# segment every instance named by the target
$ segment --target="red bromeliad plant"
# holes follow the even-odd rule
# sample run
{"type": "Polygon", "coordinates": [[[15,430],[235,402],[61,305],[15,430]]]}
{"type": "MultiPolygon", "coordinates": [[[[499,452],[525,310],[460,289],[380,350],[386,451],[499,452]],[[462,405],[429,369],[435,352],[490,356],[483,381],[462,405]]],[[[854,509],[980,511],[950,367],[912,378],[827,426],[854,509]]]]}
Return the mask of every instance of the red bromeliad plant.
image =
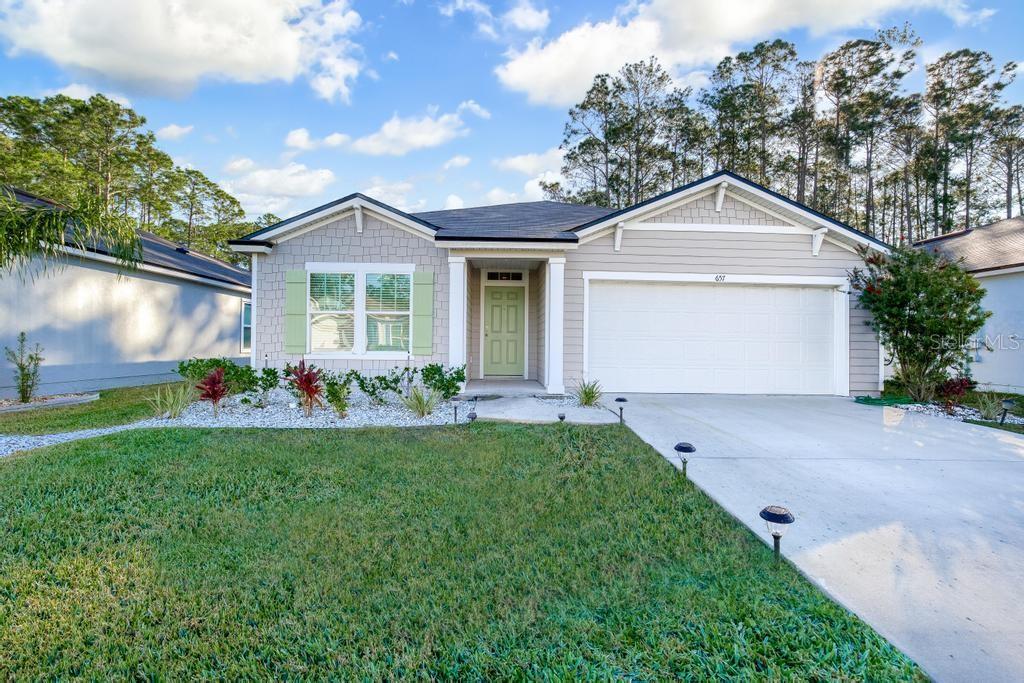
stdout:
{"type": "Polygon", "coordinates": [[[299,394],[302,406],[306,417],[311,417],[314,407],[323,407],[322,397],[323,393],[323,384],[320,370],[312,366],[307,367],[304,360],[300,360],[298,366],[290,368],[287,380],[299,394]]]}
{"type": "Polygon", "coordinates": [[[220,402],[229,392],[227,384],[224,378],[224,368],[216,368],[205,377],[196,387],[200,392],[200,399],[211,402],[213,408],[214,416],[217,417],[220,402]]]}

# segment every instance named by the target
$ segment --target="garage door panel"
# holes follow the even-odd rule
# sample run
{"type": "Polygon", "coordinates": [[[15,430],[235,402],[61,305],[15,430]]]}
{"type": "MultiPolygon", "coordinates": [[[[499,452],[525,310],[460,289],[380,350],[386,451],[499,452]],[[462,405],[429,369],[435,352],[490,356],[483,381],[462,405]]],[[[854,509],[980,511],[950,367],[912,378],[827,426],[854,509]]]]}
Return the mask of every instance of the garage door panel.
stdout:
{"type": "Polygon", "coordinates": [[[834,348],[833,295],[831,289],[775,286],[594,281],[590,286],[588,321],[588,377],[600,381],[607,391],[693,393],[832,393],[834,378],[834,348]]]}

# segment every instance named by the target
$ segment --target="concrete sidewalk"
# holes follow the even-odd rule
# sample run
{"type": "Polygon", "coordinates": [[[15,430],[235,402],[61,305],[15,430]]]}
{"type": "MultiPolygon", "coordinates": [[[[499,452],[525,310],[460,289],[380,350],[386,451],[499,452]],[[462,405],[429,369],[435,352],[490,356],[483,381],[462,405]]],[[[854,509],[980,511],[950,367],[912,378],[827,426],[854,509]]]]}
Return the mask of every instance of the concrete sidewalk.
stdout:
{"type": "Polygon", "coordinates": [[[691,441],[699,450],[689,458],[689,478],[768,542],[770,538],[757,514],[766,504],[781,503],[792,510],[797,520],[783,540],[783,553],[832,596],[868,622],[938,680],[1024,681],[1024,438],[1008,432],[890,408],[863,406],[842,398],[685,395],[629,395],[626,423],[670,461],[678,462],[672,447],[677,441],[691,441]]]}
{"type": "Polygon", "coordinates": [[[526,396],[512,396],[494,399],[475,401],[475,411],[480,419],[499,421],[531,423],[549,423],[558,422],[558,415],[562,412],[566,417],[566,421],[575,424],[609,424],[618,422],[617,416],[604,407],[581,407],[563,399],[543,399],[526,396]]]}

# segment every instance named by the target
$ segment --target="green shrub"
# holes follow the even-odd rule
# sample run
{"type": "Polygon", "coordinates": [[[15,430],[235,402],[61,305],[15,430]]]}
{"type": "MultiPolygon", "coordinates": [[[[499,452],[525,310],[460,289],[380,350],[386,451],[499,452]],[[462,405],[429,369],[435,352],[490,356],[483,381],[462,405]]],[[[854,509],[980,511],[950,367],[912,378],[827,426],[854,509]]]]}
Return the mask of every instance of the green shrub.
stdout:
{"type": "Polygon", "coordinates": [[[433,392],[438,394],[445,400],[449,400],[460,392],[462,383],[466,382],[465,365],[445,370],[441,364],[434,363],[426,365],[419,371],[423,384],[433,392]]]}
{"type": "Polygon", "coordinates": [[[256,391],[259,381],[256,371],[250,365],[239,365],[226,358],[193,358],[186,361],[182,361],[178,364],[177,373],[194,385],[210,375],[214,369],[222,369],[224,373],[224,380],[230,394],[247,393],[256,391]]]}
{"type": "Polygon", "coordinates": [[[28,349],[27,335],[25,331],[19,332],[17,349],[5,348],[6,359],[15,366],[14,374],[19,400],[23,403],[29,403],[37,391],[39,381],[39,367],[44,359],[42,355],[42,347],[37,343],[33,349],[28,349]]]}
{"type": "Polygon", "coordinates": [[[439,403],[440,395],[435,392],[425,393],[423,389],[418,386],[413,386],[408,395],[401,398],[402,403],[418,417],[422,418],[433,413],[439,403]]]}
{"type": "Polygon", "coordinates": [[[573,394],[580,406],[596,406],[603,394],[601,386],[597,379],[589,382],[580,382],[573,394]]]}
{"type": "Polygon", "coordinates": [[[859,294],[859,306],[872,314],[868,323],[877,334],[881,343],[892,355],[896,364],[896,378],[914,400],[928,402],[934,398],[940,384],[946,380],[950,371],[967,367],[971,338],[977,334],[990,314],[980,306],[986,292],[974,277],[962,270],[957,263],[925,251],[908,247],[897,247],[888,255],[874,253],[864,256],[865,267],[852,270],[849,274],[852,289],[859,294]]]}
{"type": "Polygon", "coordinates": [[[400,369],[396,368],[386,374],[380,375],[364,375],[354,370],[349,370],[348,375],[350,381],[354,381],[362,393],[366,395],[374,405],[383,405],[386,401],[386,395],[388,391],[400,394],[402,375],[400,369]]]}
{"type": "Polygon", "coordinates": [[[982,392],[976,395],[975,400],[975,404],[982,419],[992,421],[998,420],[1002,414],[1002,402],[999,396],[995,394],[982,392]]]}
{"type": "Polygon", "coordinates": [[[351,384],[353,379],[350,373],[324,373],[323,380],[325,387],[325,397],[328,403],[340,418],[347,417],[351,392],[351,384]]]}
{"type": "Polygon", "coordinates": [[[183,382],[177,384],[158,387],[154,395],[146,399],[148,404],[152,407],[157,417],[178,418],[188,406],[192,404],[197,398],[196,391],[190,383],[183,382]]]}

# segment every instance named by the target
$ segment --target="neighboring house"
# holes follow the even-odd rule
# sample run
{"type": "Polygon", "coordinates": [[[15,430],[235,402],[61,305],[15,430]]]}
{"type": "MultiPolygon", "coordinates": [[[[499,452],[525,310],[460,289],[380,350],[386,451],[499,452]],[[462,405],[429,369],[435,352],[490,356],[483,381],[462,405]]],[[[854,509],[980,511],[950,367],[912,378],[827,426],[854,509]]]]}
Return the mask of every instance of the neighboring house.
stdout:
{"type": "Polygon", "coordinates": [[[960,263],[965,270],[978,278],[987,292],[982,304],[992,314],[979,336],[982,341],[977,347],[970,367],[973,378],[988,388],[1019,393],[1024,392],[1024,273],[1024,218],[1015,217],[977,228],[965,230],[918,242],[917,246],[940,253],[960,263]]]}
{"type": "MultiPolygon", "coordinates": [[[[144,256],[136,269],[124,270],[102,249],[84,251],[68,248],[66,257],[42,270],[38,261],[17,272],[0,274],[0,347],[15,347],[19,331],[26,331],[30,344],[39,343],[43,348],[40,394],[49,394],[151,383],[174,379],[177,362],[192,357],[228,356],[239,360],[248,360],[250,274],[229,264],[186,249],[147,232],[139,232],[144,256]]],[[[15,395],[11,365],[3,361],[0,371],[0,398],[15,395]]],[[[18,201],[44,206],[53,204],[29,193],[14,191],[18,201]]]]}
{"type": "Polygon", "coordinates": [[[379,371],[408,363],[466,364],[469,381],[492,377],[537,380],[550,394],[561,394],[583,380],[598,380],[608,392],[684,392],[814,394],[872,393],[879,391],[881,367],[877,338],[849,293],[847,270],[862,264],[859,248],[888,251],[884,243],[731,173],[721,172],[623,210],[540,202],[408,214],[361,194],[352,194],[232,242],[232,248],[252,255],[254,318],[252,363],[279,366],[305,358],[323,367],[379,371]]]}

